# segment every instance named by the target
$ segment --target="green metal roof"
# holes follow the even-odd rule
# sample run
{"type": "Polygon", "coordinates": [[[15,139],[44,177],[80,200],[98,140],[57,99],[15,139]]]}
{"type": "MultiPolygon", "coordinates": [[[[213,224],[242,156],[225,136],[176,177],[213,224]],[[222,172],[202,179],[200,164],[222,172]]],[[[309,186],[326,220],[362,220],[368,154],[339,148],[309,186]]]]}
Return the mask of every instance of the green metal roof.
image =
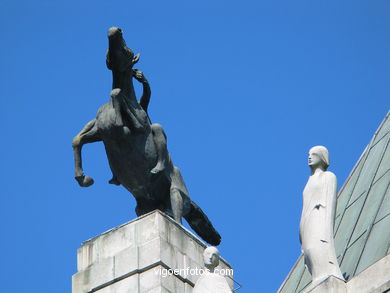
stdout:
{"type": "MultiPolygon", "coordinates": [[[[347,281],[367,268],[374,263],[390,253],[390,148],[389,144],[390,138],[390,110],[387,115],[345,182],[338,195],[335,223],[335,241],[336,253],[342,273],[347,281]]],[[[283,293],[299,293],[311,283],[311,277],[308,271],[304,266],[303,259],[301,255],[284,282],[278,292],[283,293]]]]}

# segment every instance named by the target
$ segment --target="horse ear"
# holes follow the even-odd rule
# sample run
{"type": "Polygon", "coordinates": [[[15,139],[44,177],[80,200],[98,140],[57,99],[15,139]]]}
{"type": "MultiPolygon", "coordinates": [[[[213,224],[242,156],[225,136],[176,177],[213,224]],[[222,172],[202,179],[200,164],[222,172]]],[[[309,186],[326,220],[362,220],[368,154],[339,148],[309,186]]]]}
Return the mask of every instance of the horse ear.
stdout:
{"type": "Polygon", "coordinates": [[[139,53],[133,58],[132,62],[133,60],[133,65],[137,63],[139,61],[140,57],[140,53],[139,53]]]}

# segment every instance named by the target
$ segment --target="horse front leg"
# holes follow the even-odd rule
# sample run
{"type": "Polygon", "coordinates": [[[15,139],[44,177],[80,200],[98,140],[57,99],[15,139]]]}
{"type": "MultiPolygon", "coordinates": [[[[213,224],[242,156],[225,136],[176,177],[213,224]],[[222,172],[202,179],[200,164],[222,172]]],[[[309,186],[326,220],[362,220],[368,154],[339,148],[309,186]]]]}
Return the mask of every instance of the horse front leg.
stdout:
{"type": "Polygon", "coordinates": [[[82,158],[81,151],[84,144],[96,142],[101,141],[101,139],[98,133],[96,125],[96,119],[94,119],[89,122],[86,125],[80,132],[80,133],[75,136],[73,140],[72,145],[74,151],[75,173],[75,178],[79,185],[83,187],[88,187],[94,183],[93,179],[89,176],[85,176],[82,167],[82,158]]]}

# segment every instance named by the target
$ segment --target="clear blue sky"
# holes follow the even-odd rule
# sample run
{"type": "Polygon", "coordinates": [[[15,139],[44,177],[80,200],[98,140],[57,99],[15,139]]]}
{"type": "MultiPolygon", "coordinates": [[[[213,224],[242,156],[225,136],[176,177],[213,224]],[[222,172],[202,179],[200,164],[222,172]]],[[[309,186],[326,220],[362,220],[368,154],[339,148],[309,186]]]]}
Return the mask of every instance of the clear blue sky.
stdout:
{"type": "Polygon", "coordinates": [[[192,198],[204,209],[222,235],[221,253],[234,267],[237,281],[243,285],[241,293],[267,293],[276,291],[299,255],[298,227],[301,208],[301,193],[309,174],[306,157],[309,147],[319,144],[328,146],[331,157],[331,171],[337,174],[341,186],[390,107],[390,1],[254,1],[96,1],[24,1],[0,0],[0,23],[1,155],[0,249],[1,253],[0,293],[68,293],[71,289],[71,275],[76,272],[76,251],[82,241],[134,218],[135,199],[122,188],[109,185],[110,173],[102,143],[91,144],[84,148],[85,171],[95,179],[95,185],[87,189],[81,189],[73,178],[72,138],[109,98],[111,75],[105,66],[106,32],[110,26],[121,26],[129,47],[142,54],[138,68],[144,71],[152,86],[151,119],[164,125],[174,163],[181,169],[192,198]]]}

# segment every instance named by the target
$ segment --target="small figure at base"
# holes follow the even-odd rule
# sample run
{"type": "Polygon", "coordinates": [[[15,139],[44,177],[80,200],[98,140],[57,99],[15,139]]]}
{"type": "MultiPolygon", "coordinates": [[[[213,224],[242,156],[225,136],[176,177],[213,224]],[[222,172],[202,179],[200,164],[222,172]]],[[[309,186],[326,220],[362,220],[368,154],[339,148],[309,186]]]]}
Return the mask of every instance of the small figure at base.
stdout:
{"type": "Polygon", "coordinates": [[[205,249],[203,256],[204,260],[204,264],[206,268],[206,273],[201,276],[197,281],[193,290],[193,293],[232,293],[232,291],[226,280],[224,276],[219,274],[215,272],[215,268],[219,265],[219,252],[216,247],[210,246],[205,249]]]}

